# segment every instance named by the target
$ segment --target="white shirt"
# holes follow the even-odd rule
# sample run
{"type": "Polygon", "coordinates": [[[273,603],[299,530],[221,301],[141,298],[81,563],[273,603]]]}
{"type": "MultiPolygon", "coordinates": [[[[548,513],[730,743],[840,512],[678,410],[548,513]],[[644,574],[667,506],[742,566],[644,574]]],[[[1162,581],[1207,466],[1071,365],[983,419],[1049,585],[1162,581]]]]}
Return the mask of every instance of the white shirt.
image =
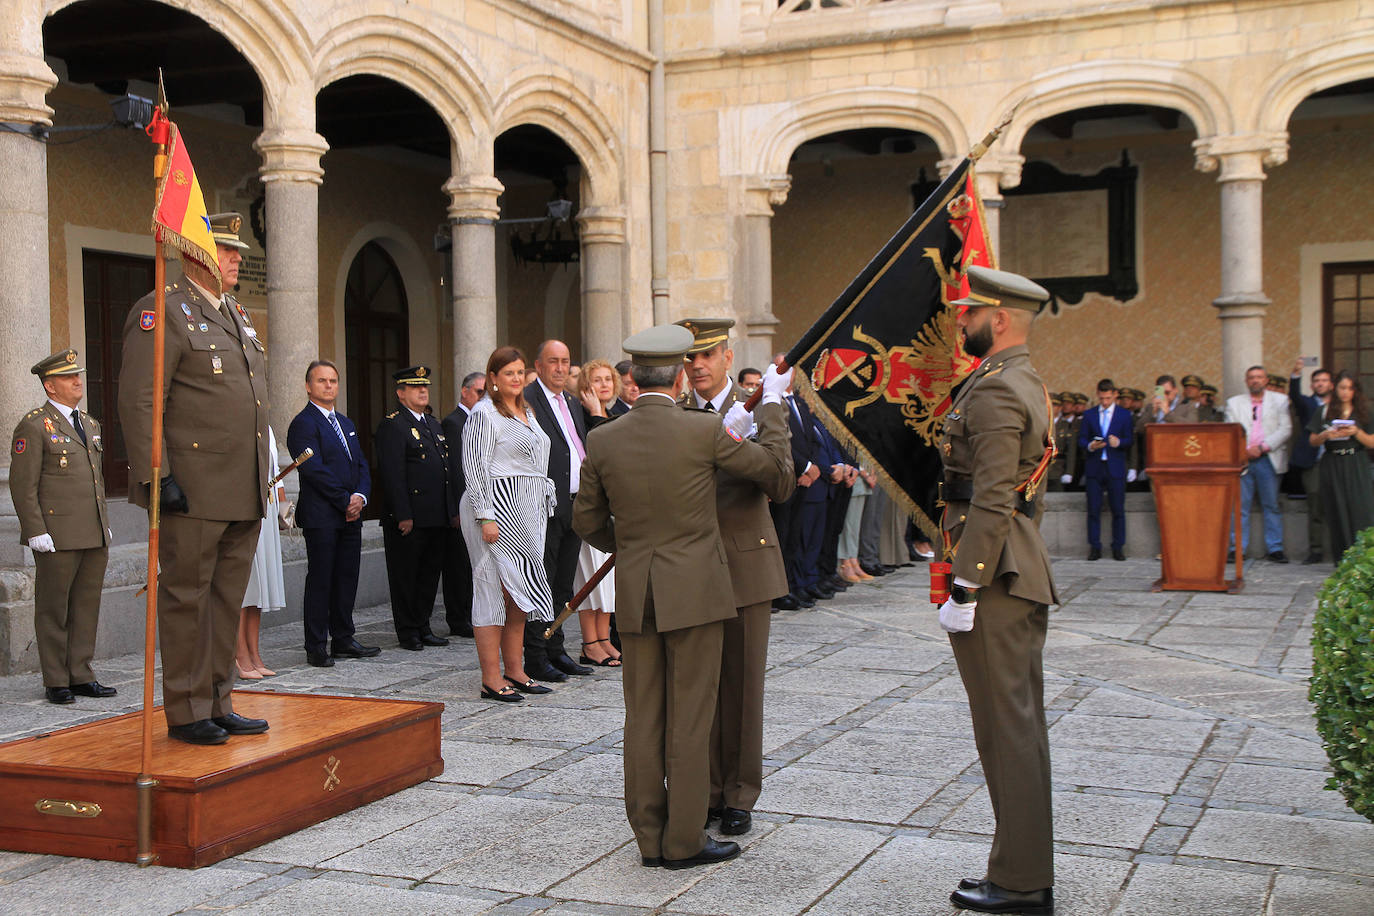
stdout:
{"type": "MultiPolygon", "coordinates": [[[[325,407],[311,400],[308,402],[317,408],[325,417],[327,421],[336,416],[336,411],[325,407]]],[[[360,493],[355,493],[351,494],[357,496],[363,499],[364,505],[368,502],[367,497],[360,493]]],[[[350,453],[350,459],[353,457],[351,453],[353,449],[358,447],[356,442],[352,445],[347,446],[350,453]]],[[[338,427],[339,431],[342,432],[341,423],[338,427]]]]}
{"type": "Polygon", "coordinates": [[[575,427],[570,428],[571,408],[567,408],[565,413],[566,402],[560,407],[559,399],[563,396],[553,392],[542,380],[537,378],[537,383],[547,399],[551,410],[563,434],[564,444],[569,454],[570,484],[570,495],[575,495],[578,491],[582,459],[573,443],[578,437],[575,427]]]}
{"type": "MultiPolygon", "coordinates": [[[[1114,403],[1104,409],[1100,404],[1098,408],[1099,414],[1100,433],[1105,441],[1109,433],[1110,425],[1116,404],[1114,403]]],[[[1101,460],[1107,460],[1107,451],[1105,447],[1101,450],[1101,460]]]]}
{"type": "MultiPolygon", "coordinates": [[[[68,407],[50,398],[49,397],[48,403],[70,422],[72,421],[72,414],[74,410],[79,410],[79,408],[68,407]]],[[[75,423],[72,424],[75,428],[75,423]]]]}
{"type": "MultiPolygon", "coordinates": [[[[730,392],[730,385],[726,384],[716,396],[710,399],[711,408],[718,413],[722,413],[724,404],[730,392]]],[[[692,395],[694,399],[695,406],[700,409],[705,409],[707,402],[699,393],[693,390],[692,395]]]]}
{"type": "Polygon", "coordinates": [[[213,305],[220,306],[224,304],[223,296],[216,296],[206,289],[188,277],[186,277],[187,282],[192,286],[206,299],[213,305]]]}

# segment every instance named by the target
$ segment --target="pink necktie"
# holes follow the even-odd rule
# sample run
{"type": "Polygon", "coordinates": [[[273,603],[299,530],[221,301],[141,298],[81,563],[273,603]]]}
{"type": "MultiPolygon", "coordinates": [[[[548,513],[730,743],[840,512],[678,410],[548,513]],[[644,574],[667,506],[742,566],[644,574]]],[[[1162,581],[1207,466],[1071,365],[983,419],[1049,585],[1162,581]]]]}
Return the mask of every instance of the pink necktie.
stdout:
{"type": "Polygon", "coordinates": [[[577,434],[576,428],[563,394],[556,395],[556,399],[560,409],[567,428],[571,435],[572,443],[579,457],[579,460],[585,460],[585,450],[577,434]]]}

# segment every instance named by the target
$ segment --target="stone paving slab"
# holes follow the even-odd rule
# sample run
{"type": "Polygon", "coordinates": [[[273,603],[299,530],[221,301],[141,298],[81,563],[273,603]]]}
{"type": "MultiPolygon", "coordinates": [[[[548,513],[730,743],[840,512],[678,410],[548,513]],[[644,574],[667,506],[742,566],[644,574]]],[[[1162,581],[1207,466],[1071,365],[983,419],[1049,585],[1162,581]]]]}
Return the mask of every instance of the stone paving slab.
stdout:
{"type": "MultiPolygon", "coordinates": [[[[414,654],[396,649],[386,606],[357,612],[360,639],[383,646],[382,656],[315,670],[305,665],[294,626],[264,631],[265,657],[281,674],[250,688],[440,700],[445,773],[436,779],[196,872],[0,852],[0,912],[7,914],[317,913],[620,916],[735,914],[953,914],[947,895],[960,877],[983,873],[993,821],[973,744],[963,686],[926,595],[926,570],[916,566],[851,589],[815,610],[774,615],[765,708],[765,785],[741,859],[708,868],[674,871],[642,868],[622,804],[623,693],[618,671],[603,668],[514,707],[483,701],[472,640],[414,654]]],[[[1055,810],[1057,912],[1062,916],[1213,914],[1220,916],[1365,916],[1374,911],[1374,826],[1349,812],[1339,795],[1323,788],[1328,769],[1305,696],[1313,597],[1323,569],[1253,564],[1241,595],[1149,592],[1159,564],[1142,558],[1106,565],[1071,558],[1054,565],[1067,604],[1051,613],[1045,668],[1055,810]]],[[[131,656],[101,663],[101,679],[122,687],[118,698],[53,708],[32,676],[0,677],[0,739],[30,735],[134,709],[140,694],[140,660],[131,656]]]]}

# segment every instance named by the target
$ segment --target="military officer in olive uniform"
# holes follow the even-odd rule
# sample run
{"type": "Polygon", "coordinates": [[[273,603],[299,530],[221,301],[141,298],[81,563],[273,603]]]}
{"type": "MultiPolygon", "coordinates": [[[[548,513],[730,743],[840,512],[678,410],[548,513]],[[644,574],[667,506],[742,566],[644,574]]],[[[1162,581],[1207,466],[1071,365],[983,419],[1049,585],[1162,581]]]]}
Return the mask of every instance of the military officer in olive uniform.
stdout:
{"type": "Polygon", "coordinates": [[[1037,524],[1038,485],[1050,458],[1052,439],[1044,386],[1031,364],[1026,342],[1034,318],[1048,297],[1047,291],[1024,277],[987,268],[969,267],[970,295],[954,304],[969,306],[959,317],[967,352],[984,360],[959,393],[944,424],[942,444],[945,509],[943,526],[954,548],[952,597],[939,610],[940,623],[948,632],[969,701],[976,743],[997,824],[985,878],[965,878],[950,899],[958,907],[984,912],[1052,913],[1053,855],[1049,751],[1043,703],[1042,651],[1047,629],[1048,605],[1057,602],[1047,551],[1037,524]]]}
{"type": "MultiPolygon", "coordinates": [[[[764,677],[773,600],[789,593],[781,551],[769,508],[769,500],[781,504],[796,490],[796,478],[788,473],[760,484],[716,473],[716,511],[730,569],[737,617],[725,620],[717,712],[711,734],[711,819],[719,818],[723,835],[740,835],[751,829],[751,810],[761,793],[764,677]]],[[[694,333],[694,342],[684,358],[689,388],[680,402],[685,407],[716,412],[742,436],[748,436],[753,422],[743,406],[750,393],[731,381],[732,350],[727,337],[734,319],[695,318],[676,322],[694,333]]]]}
{"type": "MultiPolygon", "coordinates": [[[[158,614],[165,711],[171,737],[194,744],[220,744],[231,735],[264,733],[268,722],[234,714],[231,697],[239,615],[265,510],[269,464],[267,433],[268,411],[264,348],[244,308],[225,293],[210,269],[184,256],[184,279],[165,287],[165,308],[159,315],[152,292],[134,305],[124,328],[118,407],[129,458],[130,502],[147,508],[152,484],[161,487],[158,614]],[[161,480],[152,482],[151,439],[153,391],[154,327],[165,321],[161,480]]],[[[224,289],[235,286],[244,243],[238,239],[241,215],[229,212],[209,217],[224,289]]]]}
{"type": "Polygon", "coordinates": [[[1200,389],[1202,394],[1198,412],[1199,416],[1199,422],[1225,422],[1225,410],[1217,407],[1215,401],[1220,391],[1215,385],[1205,384],[1200,389]]]}
{"type": "Polygon", "coordinates": [[[394,627],[401,648],[418,652],[426,646],[447,646],[448,640],[433,633],[430,622],[443,566],[446,532],[458,526],[457,453],[452,454],[441,424],[427,413],[431,381],[429,368],[420,364],[393,374],[400,407],[380,421],[374,437],[374,449],[384,502],[382,528],[394,627]]]}
{"type": "Polygon", "coordinates": [[[30,369],[42,383],[49,400],[20,419],[12,438],[9,486],[20,524],[20,539],[33,551],[35,566],[35,634],[46,698],[54,704],[70,704],[77,696],[114,697],[116,689],[99,684],[92,670],[104,572],[107,564],[110,538],[102,469],[103,447],[99,422],[78,408],[84,386],[76,350],[67,348],[44,359],[30,369]]]}
{"type": "Polygon", "coordinates": [[[625,808],[646,867],[684,868],[721,861],[739,855],[737,843],[716,841],[704,832],[710,789],[709,737],[717,706],[724,621],[736,617],[736,600],[717,517],[716,472],[761,486],[793,474],[782,394],[791,378],[770,367],[763,381],[765,393],[755,415],[759,428],[757,444],[726,428],[715,413],[680,408],[675,402],[684,380],[683,356],[694,341],[691,331],[667,324],[626,339],[624,348],[634,360],[633,376],[640,393],[631,411],[589,433],[573,515],[573,529],[596,549],[616,553],[616,612],[622,643],[625,704],[625,808]]]}
{"type": "Polygon", "coordinates": [[[1077,418],[1073,411],[1073,398],[1070,392],[1051,394],[1051,401],[1058,409],[1054,424],[1054,436],[1057,451],[1049,469],[1048,484],[1050,489],[1061,491],[1071,484],[1078,467],[1077,434],[1076,430],[1077,418]]]}

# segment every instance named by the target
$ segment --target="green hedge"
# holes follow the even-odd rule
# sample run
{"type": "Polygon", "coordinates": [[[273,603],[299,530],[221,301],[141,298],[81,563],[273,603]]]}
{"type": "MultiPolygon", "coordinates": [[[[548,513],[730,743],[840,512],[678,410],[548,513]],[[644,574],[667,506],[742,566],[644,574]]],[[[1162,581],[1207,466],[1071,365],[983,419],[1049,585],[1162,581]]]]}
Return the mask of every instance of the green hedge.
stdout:
{"type": "Polygon", "coordinates": [[[1308,697],[1314,704],[1318,730],[1335,773],[1326,786],[1341,791],[1351,809],[1374,822],[1374,528],[1363,531],[1319,592],[1313,636],[1313,672],[1308,697]]]}

